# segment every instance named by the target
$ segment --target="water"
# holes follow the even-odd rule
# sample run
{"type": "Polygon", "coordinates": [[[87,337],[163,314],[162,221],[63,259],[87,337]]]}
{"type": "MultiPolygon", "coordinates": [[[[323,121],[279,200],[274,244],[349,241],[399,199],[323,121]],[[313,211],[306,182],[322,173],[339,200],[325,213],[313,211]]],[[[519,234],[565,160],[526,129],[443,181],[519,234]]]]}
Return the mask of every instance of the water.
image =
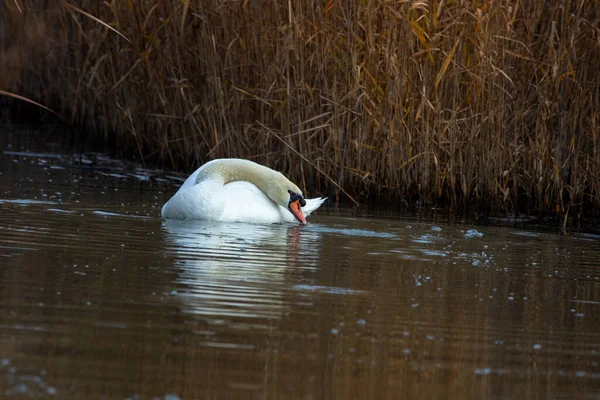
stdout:
{"type": "Polygon", "coordinates": [[[0,398],[194,399],[199,398],[526,398],[600,398],[600,236],[589,235],[579,237],[511,229],[408,221],[342,218],[323,211],[309,218],[309,226],[225,224],[208,222],[160,221],[159,209],[181,182],[182,176],[127,167],[102,155],[70,156],[50,141],[35,145],[21,136],[12,135],[2,145],[0,185],[0,398]]]}

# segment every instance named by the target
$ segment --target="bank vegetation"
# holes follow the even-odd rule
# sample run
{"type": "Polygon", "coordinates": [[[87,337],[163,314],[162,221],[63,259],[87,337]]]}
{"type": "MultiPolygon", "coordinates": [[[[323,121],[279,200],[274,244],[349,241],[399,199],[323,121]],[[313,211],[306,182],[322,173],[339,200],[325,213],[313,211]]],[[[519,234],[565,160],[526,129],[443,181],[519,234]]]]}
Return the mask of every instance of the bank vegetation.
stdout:
{"type": "Polygon", "coordinates": [[[190,171],[211,158],[244,157],[283,171],[310,194],[321,193],[348,202],[333,181],[360,202],[388,202],[399,207],[448,205],[452,210],[477,210],[486,213],[550,213],[564,218],[600,207],[600,11],[592,1],[347,0],[295,1],[267,0],[183,0],[43,1],[5,0],[0,13],[0,90],[23,96],[53,109],[85,135],[108,143],[117,151],[156,165],[190,171]]]}

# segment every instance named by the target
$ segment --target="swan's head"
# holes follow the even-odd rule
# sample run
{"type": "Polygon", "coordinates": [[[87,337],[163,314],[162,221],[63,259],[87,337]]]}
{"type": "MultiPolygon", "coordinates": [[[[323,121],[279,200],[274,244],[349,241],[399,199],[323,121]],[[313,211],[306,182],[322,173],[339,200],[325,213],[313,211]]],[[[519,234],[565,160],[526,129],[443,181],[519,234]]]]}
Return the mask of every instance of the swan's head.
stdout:
{"type": "Polygon", "coordinates": [[[287,208],[297,221],[304,225],[306,224],[306,220],[302,212],[301,208],[305,206],[306,202],[301,190],[293,183],[278,172],[274,179],[269,182],[268,187],[267,195],[280,206],[287,208]]]}
{"type": "Polygon", "coordinates": [[[292,213],[296,220],[305,225],[306,225],[306,220],[302,212],[301,207],[304,207],[306,205],[306,201],[301,193],[296,193],[290,189],[288,189],[289,198],[288,205],[288,210],[292,213]]]}

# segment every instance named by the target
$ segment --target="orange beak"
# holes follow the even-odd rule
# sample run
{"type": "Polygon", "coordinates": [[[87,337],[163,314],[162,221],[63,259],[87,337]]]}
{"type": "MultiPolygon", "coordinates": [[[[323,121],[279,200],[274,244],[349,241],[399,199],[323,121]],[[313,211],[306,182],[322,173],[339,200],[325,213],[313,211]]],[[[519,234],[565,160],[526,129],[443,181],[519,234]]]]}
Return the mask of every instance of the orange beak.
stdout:
{"type": "Polygon", "coordinates": [[[301,223],[305,225],[306,225],[306,220],[301,210],[300,201],[298,200],[292,201],[294,202],[289,203],[289,209],[297,220],[301,223]]]}

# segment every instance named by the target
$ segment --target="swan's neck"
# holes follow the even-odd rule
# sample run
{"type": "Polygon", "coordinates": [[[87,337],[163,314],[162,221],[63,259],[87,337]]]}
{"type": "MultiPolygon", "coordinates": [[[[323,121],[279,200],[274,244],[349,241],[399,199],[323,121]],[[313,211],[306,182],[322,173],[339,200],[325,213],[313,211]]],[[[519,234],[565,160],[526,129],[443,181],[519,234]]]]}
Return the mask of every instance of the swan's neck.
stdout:
{"type": "Polygon", "coordinates": [[[292,190],[297,193],[301,193],[300,189],[279,172],[248,160],[238,159],[219,159],[207,163],[201,170],[196,180],[196,184],[207,179],[218,179],[225,184],[237,181],[248,181],[256,186],[275,202],[285,207],[287,205],[282,203],[281,192],[286,193],[288,189],[292,190]]]}

